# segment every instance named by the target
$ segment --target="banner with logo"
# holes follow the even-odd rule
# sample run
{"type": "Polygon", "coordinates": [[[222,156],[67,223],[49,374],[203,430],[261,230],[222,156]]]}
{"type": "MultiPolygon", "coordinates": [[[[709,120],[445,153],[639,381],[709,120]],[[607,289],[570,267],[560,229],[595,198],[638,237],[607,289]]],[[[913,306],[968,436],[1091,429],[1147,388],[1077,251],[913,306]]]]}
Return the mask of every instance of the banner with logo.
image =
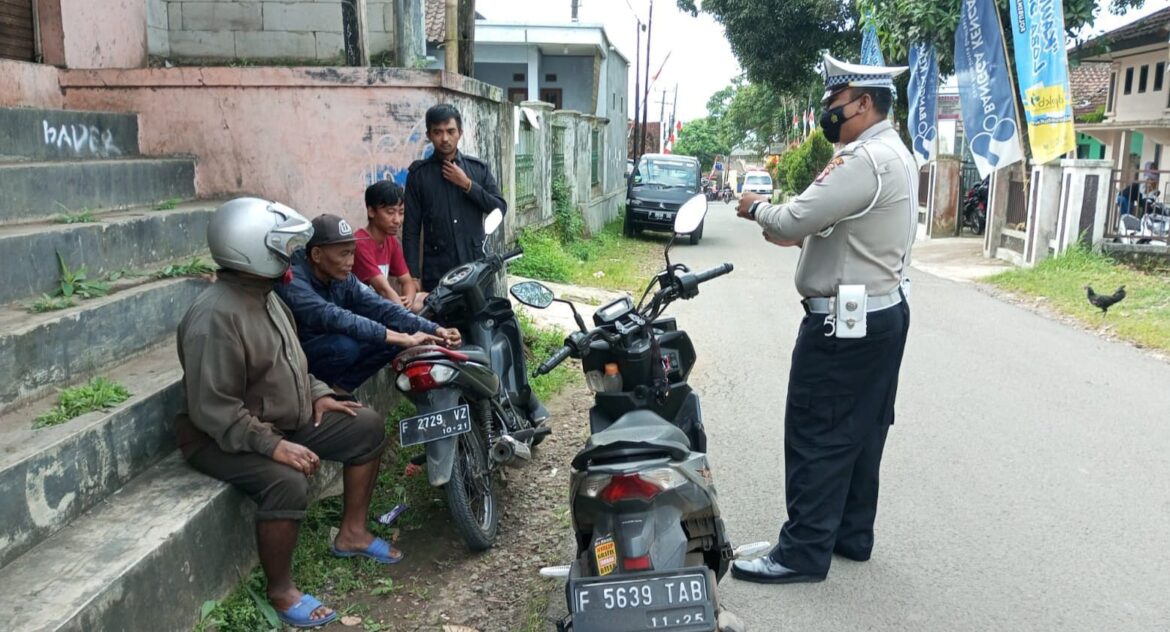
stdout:
{"type": "Polygon", "coordinates": [[[935,157],[938,136],[937,129],[937,112],[939,81],[937,52],[933,45],[917,43],[911,47],[909,58],[910,65],[909,94],[909,130],[912,138],[913,152],[920,167],[935,157]]]}
{"type": "MultiPolygon", "coordinates": [[[[864,65],[877,66],[885,66],[884,56],[881,51],[879,38],[875,26],[871,23],[864,28],[861,52],[860,63],[864,65]]],[[[895,102],[897,98],[896,87],[892,92],[895,102]]],[[[894,113],[891,108],[891,115],[894,113]]]]}
{"type": "Polygon", "coordinates": [[[1007,63],[1000,18],[994,0],[961,0],[959,26],[956,32],[955,51],[955,63],[959,86],[962,120],[975,163],[981,178],[985,178],[995,171],[1024,159],[1014,95],[1007,63]]]}
{"type": "Polygon", "coordinates": [[[1062,2],[1058,0],[1012,0],[1010,6],[1018,84],[1024,107],[1033,159],[1037,163],[1046,163],[1055,160],[1076,149],[1062,2]]]}

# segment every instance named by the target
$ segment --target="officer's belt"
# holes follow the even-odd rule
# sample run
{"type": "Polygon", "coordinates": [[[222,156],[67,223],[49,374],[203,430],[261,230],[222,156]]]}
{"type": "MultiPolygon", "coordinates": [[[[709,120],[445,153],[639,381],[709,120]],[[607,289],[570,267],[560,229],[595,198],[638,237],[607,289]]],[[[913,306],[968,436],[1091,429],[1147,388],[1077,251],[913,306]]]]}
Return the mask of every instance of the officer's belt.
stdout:
{"type": "MultiPolygon", "coordinates": [[[[903,302],[902,292],[899,288],[887,294],[878,296],[868,296],[866,300],[866,313],[871,313],[887,309],[903,302]]],[[[801,302],[808,314],[831,314],[834,310],[836,297],[814,297],[803,299],[801,302]]]]}

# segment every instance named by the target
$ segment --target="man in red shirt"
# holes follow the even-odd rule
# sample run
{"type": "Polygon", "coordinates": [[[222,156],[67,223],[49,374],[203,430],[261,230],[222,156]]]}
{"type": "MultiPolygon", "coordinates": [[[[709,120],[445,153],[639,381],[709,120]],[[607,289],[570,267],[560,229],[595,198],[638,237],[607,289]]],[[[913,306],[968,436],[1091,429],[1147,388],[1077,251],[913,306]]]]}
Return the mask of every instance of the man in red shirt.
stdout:
{"type": "Polygon", "coordinates": [[[356,250],[352,273],[385,299],[402,305],[416,314],[421,312],[426,293],[420,291],[406,264],[402,247],[397,238],[403,224],[405,210],[403,189],[392,181],[380,181],[367,188],[365,194],[368,222],[367,228],[356,231],[356,250]]]}

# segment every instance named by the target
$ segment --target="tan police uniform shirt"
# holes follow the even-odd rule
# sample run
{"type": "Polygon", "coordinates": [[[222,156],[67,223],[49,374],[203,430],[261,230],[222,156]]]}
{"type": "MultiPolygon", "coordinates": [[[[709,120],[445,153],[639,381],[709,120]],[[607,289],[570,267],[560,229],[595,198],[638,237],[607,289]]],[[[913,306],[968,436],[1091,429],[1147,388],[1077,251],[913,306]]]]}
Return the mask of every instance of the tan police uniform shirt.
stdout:
{"type": "Polygon", "coordinates": [[[840,150],[811,185],[792,202],[782,205],[759,205],[756,219],[769,235],[788,241],[803,241],[802,254],[795,278],[797,290],[804,297],[833,297],[839,285],[865,285],[870,296],[889,294],[897,289],[910,259],[910,249],[917,231],[917,164],[890,123],[883,121],[865,131],[857,141],[840,150]]]}

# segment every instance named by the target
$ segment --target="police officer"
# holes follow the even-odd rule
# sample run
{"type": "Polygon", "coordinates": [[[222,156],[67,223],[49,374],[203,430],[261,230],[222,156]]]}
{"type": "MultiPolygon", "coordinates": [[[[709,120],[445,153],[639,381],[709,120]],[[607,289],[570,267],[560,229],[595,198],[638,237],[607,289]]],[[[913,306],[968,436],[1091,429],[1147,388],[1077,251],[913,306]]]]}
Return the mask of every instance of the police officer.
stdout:
{"type": "Polygon", "coordinates": [[[732,575],[741,580],[764,583],[820,582],[826,577],[833,553],[857,561],[869,560],[874,543],[873,527],[877,508],[879,467],[889,426],[893,423],[897,384],[909,323],[905,273],[917,226],[917,166],[887,118],[892,102],[893,77],[906,69],[845,64],[827,55],[824,60],[826,87],[820,124],[828,140],[843,145],[808,189],[788,204],[773,206],[759,195],[743,195],[737,214],[760,224],[768,241],[780,246],[803,248],[795,280],[805,310],[792,357],[785,416],[786,520],[777,545],[766,557],[733,563],[732,575]]]}
{"type": "Polygon", "coordinates": [[[497,208],[506,213],[507,205],[487,164],[479,159],[462,153],[457,149],[463,133],[461,116],[458,110],[449,104],[440,104],[429,109],[426,114],[427,135],[435,151],[429,159],[416,161],[410,166],[405,191],[405,215],[402,243],[407,265],[416,280],[421,279],[422,290],[430,292],[451,268],[480,259],[484,240],[483,217],[497,208]]]}

